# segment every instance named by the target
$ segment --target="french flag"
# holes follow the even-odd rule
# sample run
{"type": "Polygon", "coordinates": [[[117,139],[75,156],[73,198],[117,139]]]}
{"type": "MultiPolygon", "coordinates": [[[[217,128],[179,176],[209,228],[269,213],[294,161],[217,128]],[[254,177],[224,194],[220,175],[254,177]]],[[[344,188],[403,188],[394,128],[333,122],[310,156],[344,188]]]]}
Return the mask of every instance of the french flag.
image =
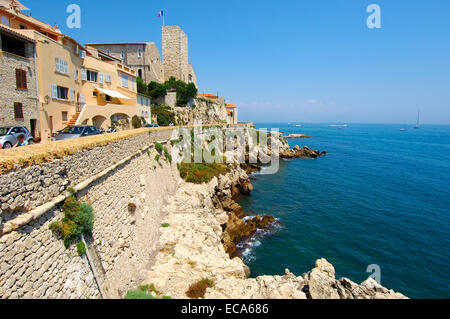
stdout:
{"type": "Polygon", "coordinates": [[[158,17],[163,17],[164,15],[164,11],[163,10],[158,13],[158,17]]]}

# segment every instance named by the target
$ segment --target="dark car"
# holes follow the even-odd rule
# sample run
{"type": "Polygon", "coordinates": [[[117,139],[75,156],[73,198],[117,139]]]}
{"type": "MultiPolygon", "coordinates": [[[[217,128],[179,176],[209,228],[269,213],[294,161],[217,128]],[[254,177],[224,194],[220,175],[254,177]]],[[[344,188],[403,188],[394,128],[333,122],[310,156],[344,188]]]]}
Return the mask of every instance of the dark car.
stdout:
{"type": "Polygon", "coordinates": [[[155,128],[160,126],[157,124],[149,124],[144,127],[149,128],[155,128]]]}
{"type": "Polygon", "coordinates": [[[29,145],[34,144],[34,139],[26,127],[22,126],[11,126],[7,127],[0,127],[0,148],[5,148],[3,149],[11,148],[17,144],[18,142],[17,137],[20,135],[24,135],[25,139],[25,140],[29,145]]]}
{"type": "Polygon", "coordinates": [[[84,137],[89,136],[97,135],[101,134],[100,130],[97,127],[93,126],[69,126],[57,132],[59,133],[55,135],[52,139],[54,141],[71,139],[84,137]]]}

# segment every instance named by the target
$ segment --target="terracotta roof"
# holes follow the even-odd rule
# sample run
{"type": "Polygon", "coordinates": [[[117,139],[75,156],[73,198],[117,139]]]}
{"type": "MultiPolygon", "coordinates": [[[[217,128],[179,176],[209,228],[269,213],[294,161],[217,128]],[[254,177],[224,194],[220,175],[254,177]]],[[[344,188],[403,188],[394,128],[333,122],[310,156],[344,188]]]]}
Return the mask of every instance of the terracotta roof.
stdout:
{"type": "Polygon", "coordinates": [[[228,104],[227,103],[226,108],[230,109],[234,109],[237,108],[235,104],[228,104]]]}
{"type": "Polygon", "coordinates": [[[202,94],[198,94],[199,96],[212,99],[218,99],[218,96],[212,94],[206,93],[202,94]]]}
{"type": "Polygon", "coordinates": [[[21,33],[20,30],[16,30],[1,24],[0,25],[0,29],[1,29],[8,32],[9,33],[19,37],[30,42],[36,43],[34,42],[37,42],[33,39],[29,37],[24,34],[21,33]]]}

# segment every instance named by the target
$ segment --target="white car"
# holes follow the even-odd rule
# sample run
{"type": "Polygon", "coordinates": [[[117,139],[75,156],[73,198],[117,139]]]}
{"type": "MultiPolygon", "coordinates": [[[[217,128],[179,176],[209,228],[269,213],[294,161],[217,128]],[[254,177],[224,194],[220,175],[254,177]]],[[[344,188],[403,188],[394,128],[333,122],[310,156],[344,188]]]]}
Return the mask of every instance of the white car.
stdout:
{"type": "Polygon", "coordinates": [[[25,141],[27,141],[29,145],[34,144],[34,139],[26,127],[22,126],[9,126],[5,127],[0,127],[0,147],[4,149],[12,148],[12,147],[18,143],[17,137],[20,135],[24,135],[25,137],[25,141]]]}

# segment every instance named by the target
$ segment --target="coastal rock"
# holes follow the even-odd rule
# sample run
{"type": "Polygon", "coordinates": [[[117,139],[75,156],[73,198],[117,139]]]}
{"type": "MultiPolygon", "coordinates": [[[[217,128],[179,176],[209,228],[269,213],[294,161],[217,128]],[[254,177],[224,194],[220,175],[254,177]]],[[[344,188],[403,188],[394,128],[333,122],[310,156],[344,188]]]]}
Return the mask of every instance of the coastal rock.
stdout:
{"type": "MultiPolygon", "coordinates": [[[[402,299],[406,297],[385,288],[370,279],[359,285],[345,278],[336,281],[334,266],[325,259],[317,260],[315,268],[310,272],[298,277],[286,270],[284,276],[263,276],[256,278],[249,278],[250,270],[239,257],[232,258],[236,252],[236,243],[245,238],[253,235],[256,230],[271,226],[276,220],[270,216],[261,216],[240,218],[243,209],[235,202],[236,196],[250,193],[253,189],[249,180],[245,167],[235,166],[228,174],[213,179],[210,183],[199,185],[190,184],[181,181],[177,190],[167,200],[164,209],[167,213],[163,222],[170,226],[160,228],[159,250],[143,284],[154,284],[155,288],[164,295],[177,299],[187,298],[186,293],[190,286],[203,279],[209,279],[214,283],[213,287],[206,290],[205,299],[222,299],[226,298],[243,299],[358,299],[370,298],[379,299],[383,298],[402,299]]],[[[292,150],[279,138],[280,148],[280,155],[285,158],[322,156],[327,153],[298,147],[292,150]]]]}

